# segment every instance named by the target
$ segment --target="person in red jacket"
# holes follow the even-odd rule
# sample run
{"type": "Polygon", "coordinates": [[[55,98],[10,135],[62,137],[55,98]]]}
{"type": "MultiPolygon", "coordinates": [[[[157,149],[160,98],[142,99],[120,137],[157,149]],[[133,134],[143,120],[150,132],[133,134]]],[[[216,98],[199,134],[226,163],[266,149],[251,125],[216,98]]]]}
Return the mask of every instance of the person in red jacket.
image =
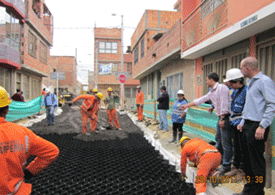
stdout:
{"type": "Polygon", "coordinates": [[[186,171],[187,157],[192,163],[193,161],[198,168],[197,175],[195,183],[196,193],[198,195],[206,195],[206,181],[220,164],[221,162],[221,155],[215,147],[207,143],[202,140],[197,138],[193,139],[189,138],[185,136],[181,138],[180,143],[182,148],[181,155],[181,168],[182,176],[186,178],[186,171]]]}
{"type": "Polygon", "coordinates": [[[80,113],[81,111],[82,123],[82,130],[84,134],[89,135],[89,133],[87,133],[87,123],[89,118],[90,120],[90,128],[92,132],[96,132],[95,131],[97,124],[97,118],[98,120],[97,113],[98,113],[100,100],[103,98],[103,94],[98,92],[96,96],[90,95],[81,95],[77,97],[73,100],[73,104],[74,103],[80,99],[84,99],[83,104],[82,102],[80,113]]]}
{"type": "Polygon", "coordinates": [[[137,88],[136,99],[136,103],[138,116],[138,120],[140,123],[143,119],[143,111],[144,99],[144,95],[142,91],[141,92],[141,88],[139,85],[137,88]]]}
{"type": "Polygon", "coordinates": [[[54,161],[55,161],[59,153],[59,149],[52,143],[40,137],[35,134],[29,129],[20,125],[9,122],[5,120],[7,113],[8,115],[9,107],[11,101],[6,90],[0,86],[0,194],[24,195],[28,195],[31,193],[32,185],[24,182],[25,179],[29,179],[37,174],[43,170],[47,167],[54,161]],[[32,156],[37,156],[30,164],[26,166],[27,159],[32,156]]]}

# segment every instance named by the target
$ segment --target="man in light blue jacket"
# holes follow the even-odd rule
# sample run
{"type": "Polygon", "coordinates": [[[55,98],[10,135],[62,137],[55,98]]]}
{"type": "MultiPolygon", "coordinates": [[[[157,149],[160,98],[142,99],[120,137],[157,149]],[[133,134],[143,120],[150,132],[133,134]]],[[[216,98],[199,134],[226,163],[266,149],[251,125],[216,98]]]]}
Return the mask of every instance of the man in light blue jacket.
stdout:
{"type": "Polygon", "coordinates": [[[57,96],[56,98],[55,94],[51,93],[49,89],[46,89],[45,91],[46,93],[46,97],[45,95],[44,100],[41,105],[41,109],[45,104],[47,119],[47,125],[54,125],[55,123],[54,109],[57,107],[57,96]]]}
{"type": "Polygon", "coordinates": [[[246,96],[246,100],[245,105],[243,111],[242,120],[236,128],[242,132],[243,132],[243,144],[242,146],[244,158],[244,169],[246,176],[247,181],[248,181],[245,185],[241,195],[261,195],[265,194],[264,190],[266,178],[266,165],[264,156],[265,146],[265,142],[267,139],[271,124],[275,115],[275,88],[274,81],[270,78],[259,71],[259,67],[257,59],[253,57],[248,57],[241,61],[241,71],[245,77],[249,78],[248,88],[246,96]]]}

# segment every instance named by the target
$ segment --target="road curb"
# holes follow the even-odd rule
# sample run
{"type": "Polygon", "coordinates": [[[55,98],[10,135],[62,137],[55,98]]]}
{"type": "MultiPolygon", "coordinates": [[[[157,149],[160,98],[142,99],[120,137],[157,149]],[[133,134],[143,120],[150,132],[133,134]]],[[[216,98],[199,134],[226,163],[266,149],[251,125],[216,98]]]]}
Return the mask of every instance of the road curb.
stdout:
{"type": "MultiPolygon", "coordinates": [[[[154,132],[144,124],[140,122],[136,122],[137,118],[132,114],[128,112],[127,114],[134,124],[138,126],[144,133],[144,136],[153,147],[157,150],[163,155],[164,159],[169,160],[170,164],[175,166],[175,170],[180,173],[180,154],[176,153],[174,153],[174,154],[167,150],[161,145],[160,141],[154,138],[154,132]]],[[[234,192],[230,189],[226,187],[220,186],[213,188],[212,184],[208,181],[207,182],[207,195],[231,195],[236,192],[234,192]]],[[[198,168],[191,167],[187,164],[186,174],[187,178],[186,182],[191,183],[194,185],[196,177],[197,169],[198,168]]]]}

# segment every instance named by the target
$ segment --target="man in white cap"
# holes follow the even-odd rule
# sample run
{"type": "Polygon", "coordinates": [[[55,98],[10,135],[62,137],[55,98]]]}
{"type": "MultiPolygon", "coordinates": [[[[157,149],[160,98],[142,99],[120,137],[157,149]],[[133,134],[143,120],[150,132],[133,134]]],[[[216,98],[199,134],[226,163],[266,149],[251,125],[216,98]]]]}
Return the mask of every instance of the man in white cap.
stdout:
{"type": "Polygon", "coordinates": [[[57,106],[57,99],[55,95],[56,94],[51,93],[49,89],[47,88],[45,89],[46,95],[43,102],[42,101],[41,108],[45,105],[47,118],[47,125],[54,125],[55,121],[54,112],[54,110],[57,106]]]}

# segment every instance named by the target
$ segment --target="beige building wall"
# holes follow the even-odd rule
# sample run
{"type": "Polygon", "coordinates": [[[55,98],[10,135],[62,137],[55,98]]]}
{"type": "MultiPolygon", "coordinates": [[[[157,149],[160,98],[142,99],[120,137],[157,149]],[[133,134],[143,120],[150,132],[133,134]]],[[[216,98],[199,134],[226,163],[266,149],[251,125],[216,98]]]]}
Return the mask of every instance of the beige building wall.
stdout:
{"type": "Polygon", "coordinates": [[[195,97],[195,85],[194,81],[195,75],[195,64],[194,60],[178,60],[169,64],[160,70],[161,72],[161,81],[165,80],[165,84],[167,87],[167,77],[168,77],[175,74],[182,73],[183,73],[183,89],[185,93],[186,98],[189,100],[193,100],[195,97]]]}

